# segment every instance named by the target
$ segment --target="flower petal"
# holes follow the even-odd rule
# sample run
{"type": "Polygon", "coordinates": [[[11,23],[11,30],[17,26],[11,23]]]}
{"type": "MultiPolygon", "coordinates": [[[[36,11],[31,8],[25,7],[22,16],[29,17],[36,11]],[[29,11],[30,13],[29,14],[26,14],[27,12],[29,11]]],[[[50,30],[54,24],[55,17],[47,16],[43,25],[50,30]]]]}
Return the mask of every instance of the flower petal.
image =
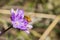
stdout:
{"type": "Polygon", "coordinates": [[[30,31],[28,30],[24,31],[28,34],[30,34],[30,31]]]}
{"type": "Polygon", "coordinates": [[[24,11],[23,10],[19,10],[18,14],[19,12],[19,18],[24,18],[24,11]]]}
{"type": "Polygon", "coordinates": [[[11,14],[16,12],[13,10],[15,9],[11,9],[10,13],[11,11],[11,14]]]}
{"type": "Polygon", "coordinates": [[[24,11],[22,10],[17,9],[15,12],[14,9],[11,9],[11,21],[13,25],[14,28],[17,28],[23,30],[27,30],[27,27],[26,27],[28,23],[27,20],[24,19],[24,11]]]}
{"type": "Polygon", "coordinates": [[[18,16],[19,14],[19,12],[18,14],[19,10],[18,8],[15,12],[15,15],[18,16]]]}
{"type": "Polygon", "coordinates": [[[15,21],[15,14],[13,14],[15,13],[11,14],[11,20],[14,21],[15,21]]]}
{"type": "Polygon", "coordinates": [[[28,29],[32,29],[33,27],[33,26],[29,24],[26,26],[28,29]]]}

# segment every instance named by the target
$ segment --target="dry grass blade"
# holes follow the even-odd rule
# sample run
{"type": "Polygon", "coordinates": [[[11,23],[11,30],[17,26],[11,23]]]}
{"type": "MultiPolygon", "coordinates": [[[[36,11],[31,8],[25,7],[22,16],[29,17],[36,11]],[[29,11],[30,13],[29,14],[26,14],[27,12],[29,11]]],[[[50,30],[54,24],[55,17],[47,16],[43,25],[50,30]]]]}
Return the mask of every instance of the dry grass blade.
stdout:
{"type": "Polygon", "coordinates": [[[42,35],[37,32],[33,30],[31,30],[31,33],[36,37],[42,37],[40,36],[42,35]]]}
{"type": "MultiPolygon", "coordinates": [[[[56,15],[47,14],[39,13],[27,12],[24,13],[27,15],[29,15],[40,18],[48,18],[55,19],[56,17],[56,15]]],[[[10,14],[10,10],[6,10],[0,9],[0,13],[5,14],[10,14]]]]}
{"type": "Polygon", "coordinates": [[[56,18],[50,25],[47,29],[43,34],[39,40],[45,40],[45,39],[52,30],[56,25],[59,21],[60,19],[59,17],[60,17],[60,16],[58,16],[56,18]]]}

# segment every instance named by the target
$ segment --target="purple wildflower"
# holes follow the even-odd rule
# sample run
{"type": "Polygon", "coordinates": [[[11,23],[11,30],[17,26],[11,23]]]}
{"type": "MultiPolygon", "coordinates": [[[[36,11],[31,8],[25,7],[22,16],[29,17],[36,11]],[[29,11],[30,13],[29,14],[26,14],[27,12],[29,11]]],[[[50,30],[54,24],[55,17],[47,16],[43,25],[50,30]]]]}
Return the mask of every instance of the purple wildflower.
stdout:
{"type": "Polygon", "coordinates": [[[22,10],[17,9],[15,12],[14,9],[11,9],[11,21],[13,25],[14,28],[17,28],[21,30],[27,30],[27,27],[26,27],[28,23],[27,20],[24,19],[24,11],[22,10]]]}

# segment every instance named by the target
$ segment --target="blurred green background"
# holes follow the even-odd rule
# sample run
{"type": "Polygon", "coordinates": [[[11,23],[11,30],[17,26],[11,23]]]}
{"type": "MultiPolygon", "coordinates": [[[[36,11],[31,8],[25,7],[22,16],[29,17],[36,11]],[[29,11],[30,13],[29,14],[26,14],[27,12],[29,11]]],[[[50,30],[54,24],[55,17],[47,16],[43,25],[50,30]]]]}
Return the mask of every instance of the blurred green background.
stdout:
{"type": "MultiPolygon", "coordinates": [[[[21,9],[22,9],[26,12],[28,12],[26,15],[30,12],[30,14],[37,13],[35,14],[39,13],[46,14],[56,15],[60,15],[60,0],[0,0],[0,9],[6,10],[10,10],[11,8],[18,9],[16,8],[21,9]]],[[[33,16],[30,18],[32,19],[32,23],[31,23],[33,27],[33,29],[32,29],[30,34],[27,34],[22,31],[21,31],[17,29],[12,28],[6,32],[1,36],[0,35],[0,40],[39,40],[40,37],[47,28],[51,23],[53,20],[54,19],[41,18],[33,16]]],[[[4,31],[5,30],[9,27],[10,27],[11,23],[9,22],[8,22],[10,18],[10,14],[4,14],[6,13],[2,14],[4,13],[0,13],[0,31],[4,31]]],[[[46,39],[47,40],[60,40],[60,21],[48,36],[46,39]]],[[[3,11],[2,10],[2,12],[3,12],[3,11]]]]}

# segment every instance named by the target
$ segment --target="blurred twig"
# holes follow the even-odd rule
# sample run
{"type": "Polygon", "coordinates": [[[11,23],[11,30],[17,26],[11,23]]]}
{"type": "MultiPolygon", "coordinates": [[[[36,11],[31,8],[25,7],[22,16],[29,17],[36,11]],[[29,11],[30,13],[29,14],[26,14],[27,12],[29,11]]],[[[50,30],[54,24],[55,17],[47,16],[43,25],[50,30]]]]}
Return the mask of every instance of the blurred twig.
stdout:
{"type": "Polygon", "coordinates": [[[0,36],[2,35],[7,31],[12,28],[12,24],[11,26],[2,32],[1,31],[0,36]]]}
{"type": "Polygon", "coordinates": [[[60,16],[57,16],[55,19],[50,25],[47,29],[43,34],[39,40],[45,40],[45,39],[52,30],[56,25],[59,21],[60,20],[60,16]]]}
{"type": "MultiPolygon", "coordinates": [[[[39,13],[27,12],[24,13],[27,15],[29,15],[40,18],[48,18],[55,19],[56,17],[56,15],[47,14],[39,13]]],[[[6,10],[0,9],[0,13],[6,14],[10,14],[10,10],[6,10]]]]}

